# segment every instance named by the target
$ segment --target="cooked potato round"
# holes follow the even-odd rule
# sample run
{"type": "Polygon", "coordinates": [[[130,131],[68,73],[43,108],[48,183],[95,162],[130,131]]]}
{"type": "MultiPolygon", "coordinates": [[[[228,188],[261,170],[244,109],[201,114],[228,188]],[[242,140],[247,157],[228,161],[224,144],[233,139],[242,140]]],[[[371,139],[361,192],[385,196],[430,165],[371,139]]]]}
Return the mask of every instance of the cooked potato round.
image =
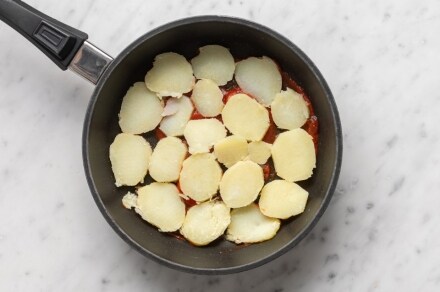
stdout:
{"type": "Polygon", "coordinates": [[[260,191],[264,184],[264,180],[262,168],[257,164],[251,161],[239,161],[227,170],[225,172],[220,183],[220,195],[226,205],[231,208],[238,208],[246,206],[255,201],[260,191]]]}
{"type": "Polygon", "coordinates": [[[267,109],[265,108],[256,101],[245,94],[236,94],[231,97],[223,108],[222,115],[223,122],[228,130],[235,135],[240,136],[251,141],[258,141],[262,139],[270,125],[269,115],[267,109]]]}
{"type": "Polygon", "coordinates": [[[178,138],[174,137],[167,137],[160,140],[157,144],[151,156],[150,163],[150,174],[153,179],[159,182],[172,182],[178,180],[183,161],[185,159],[187,152],[187,148],[185,144],[178,138]]]}
{"type": "Polygon", "coordinates": [[[280,220],[274,218],[270,218],[263,215],[256,204],[251,204],[242,208],[231,210],[231,222],[227,230],[226,237],[227,240],[232,241],[238,244],[243,243],[252,243],[261,242],[273,238],[276,234],[280,227],[280,220]]]}
{"type": "Polygon", "coordinates": [[[222,171],[213,154],[209,153],[204,153],[202,154],[196,154],[189,157],[183,162],[183,164],[179,179],[180,187],[183,193],[192,199],[199,202],[211,199],[213,195],[217,193],[222,174],[222,171]]]}
{"type": "Polygon", "coordinates": [[[271,149],[272,145],[263,141],[255,141],[248,144],[249,159],[254,162],[260,164],[265,164],[270,157],[271,155],[271,149]]]}
{"type": "Polygon", "coordinates": [[[225,138],[217,142],[214,146],[214,153],[220,163],[224,164],[228,168],[235,164],[237,162],[243,160],[247,157],[248,153],[247,143],[246,139],[238,136],[233,135],[225,138]]]}
{"type": "Polygon", "coordinates": [[[206,79],[201,80],[197,81],[192,92],[191,98],[198,112],[205,117],[214,117],[220,114],[224,106],[223,101],[223,96],[222,92],[218,86],[212,80],[206,79]]]}
{"type": "Polygon", "coordinates": [[[137,201],[136,212],[145,220],[151,224],[159,228],[159,231],[166,232],[170,232],[177,231],[183,224],[185,217],[185,205],[179,195],[179,191],[175,185],[170,183],[152,183],[143,187],[142,187],[137,190],[138,196],[137,201]]]}
{"type": "Polygon", "coordinates": [[[307,132],[300,128],[279,134],[274,143],[271,150],[276,173],[279,176],[287,181],[292,182],[304,180],[310,178],[316,165],[316,161],[314,144],[311,136],[307,132]]]}
{"type": "Polygon", "coordinates": [[[197,120],[192,120],[188,122],[185,128],[184,132],[184,136],[188,144],[189,148],[189,152],[192,154],[201,153],[205,153],[209,152],[213,145],[222,139],[226,137],[226,130],[224,126],[221,122],[216,119],[201,119],[197,120]]]}
{"type": "Polygon", "coordinates": [[[134,134],[141,134],[153,130],[160,122],[162,118],[163,106],[161,102],[154,93],[147,89],[144,82],[137,82],[131,87],[129,89],[123,99],[119,115],[119,124],[122,132],[134,134]]]}
{"type": "Polygon", "coordinates": [[[270,106],[270,105],[276,94],[280,92],[282,87],[282,79],[278,68],[274,61],[265,56],[261,58],[251,57],[236,63],[235,78],[238,84],[243,91],[255,97],[259,102],[265,106],[270,106]]]}
{"type": "Polygon", "coordinates": [[[228,81],[232,80],[235,68],[235,63],[233,57],[227,48],[217,45],[207,45],[199,49],[200,51],[199,55],[192,59],[191,62],[194,71],[194,75],[199,79],[209,79],[214,81],[218,86],[225,85],[228,81]]]}
{"type": "Polygon", "coordinates": [[[290,130],[294,129],[299,128],[304,125],[307,120],[309,116],[309,111],[306,103],[302,95],[287,87],[286,91],[276,94],[274,99],[271,105],[271,110],[274,123],[276,124],[278,128],[290,130]]]}
{"type": "Polygon", "coordinates": [[[149,71],[147,73],[145,77],[145,82],[148,89],[156,93],[161,98],[166,96],[170,96],[180,98],[183,94],[191,91],[195,83],[195,79],[193,75],[193,71],[190,63],[182,56],[176,53],[168,52],[156,56],[153,64],[153,68],[149,71]]]}
{"type": "Polygon", "coordinates": [[[172,110],[176,112],[174,114],[167,116],[163,118],[160,124],[160,130],[168,136],[182,136],[185,128],[187,124],[191,117],[192,113],[194,109],[191,100],[185,96],[180,97],[182,98],[169,100],[167,101],[167,105],[170,101],[176,109],[172,110]]]}
{"type": "Polygon", "coordinates": [[[130,192],[127,192],[124,196],[122,200],[122,203],[125,208],[130,209],[137,207],[137,196],[134,194],[130,192]]]}
{"type": "Polygon", "coordinates": [[[109,153],[113,173],[114,173],[116,186],[134,186],[143,181],[147,173],[152,150],[150,144],[142,137],[126,133],[120,133],[115,138],[113,142],[110,146],[109,153]]]}
{"type": "Polygon", "coordinates": [[[200,246],[206,245],[213,241],[223,234],[230,222],[230,210],[223,202],[215,201],[208,201],[194,206],[189,209],[186,216],[181,229],[180,232],[186,239],[195,245],[200,246]]]}
{"type": "Polygon", "coordinates": [[[282,180],[274,180],[263,187],[259,201],[259,208],[264,215],[275,218],[284,219],[297,215],[303,212],[305,208],[308,196],[308,192],[295,183],[282,180]]]}

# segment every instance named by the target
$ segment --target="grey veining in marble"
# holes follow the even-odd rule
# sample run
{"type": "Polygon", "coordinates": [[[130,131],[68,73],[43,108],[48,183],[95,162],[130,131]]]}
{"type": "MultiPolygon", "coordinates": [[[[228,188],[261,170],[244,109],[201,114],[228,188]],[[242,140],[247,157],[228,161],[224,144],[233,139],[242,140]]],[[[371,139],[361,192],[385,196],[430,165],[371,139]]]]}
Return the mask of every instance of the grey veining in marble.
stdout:
{"type": "Polygon", "coordinates": [[[168,269],[142,257],[123,242],[109,227],[97,209],[89,192],[83,171],[81,153],[82,123],[92,86],[70,72],[62,72],[14,31],[0,22],[0,291],[163,291],[440,291],[440,164],[440,36],[440,2],[435,0],[371,1],[356,2],[345,0],[317,1],[280,0],[276,1],[177,1],[118,1],[114,0],[54,1],[27,0],[30,4],[52,16],[89,33],[91,41],[115,56],[129,43],[150,29],[170,21],[191,15],[214,14],[233,15],[257,21],[285,35],[304,50],[322,71],[334,93],[341,115],[345,141],[343,168],[336,193],[327,211],[315,229],[296,248],[272,262],[251,271],[229,276],[196,276],[168,269]]]}

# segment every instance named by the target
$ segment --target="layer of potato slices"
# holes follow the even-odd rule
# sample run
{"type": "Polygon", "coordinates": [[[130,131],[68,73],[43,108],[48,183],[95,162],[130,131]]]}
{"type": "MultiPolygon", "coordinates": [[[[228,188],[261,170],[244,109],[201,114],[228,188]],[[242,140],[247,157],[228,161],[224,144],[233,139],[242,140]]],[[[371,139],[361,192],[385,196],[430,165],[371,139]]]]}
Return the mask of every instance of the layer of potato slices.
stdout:
{"type": "Polygon", "coordinates": [[[228,240],[238,244],[245,243],[254,243],[269,240],[275,236],[280,227],[280,220],[264,216],[260,211],[257,205],[253,203],[245,207],[232,210],[231,213],[231,222],[227,229],[226,238],[228,240]]]}
{"type": "Polygon", "coordinates": [[[194,75],[199,79],[208,79],[213,80],[216,84],[220,86],[225,85],[228,81],[232,80],[235,69],[235,63],[233,57],[227,48],[217,45],[207,45],[199,49],[199,55],[192,59],[191,62],[194,71],[194,75]]]}
{"type": "Polygon", "coordinates": [[[155,181],[160,182],[173,182],[178,180],[180,173],[183,161],[185,159],[187,152],[187,148],[185,144],[179,138],[173,137],[167,137],[160,140],[157,144],[151,156],[150,163],[150,175],[155,181]]]}
{"type": "Polygon", "coordinates": [[[294,129],[299,128],[304,125],[309,117],[309,110],[307,105],[302,95],[287,87],[286,91],[283,91],[275,95],[275,97],[271,105],[271,111],[274,123],[276,124],[278,128],[290,130],[294,129]]]}
{"type": "Polygon", "coordinates": [[[270,106],[276,94],[280,92],[282,87],[282,78],[277,65],[273,60],[264,56],[261,58],[251,57],[241,61],[236,64],[235,77],[236,80],[241,89],[245,92],[256,98],[260,103],[267,107],[270,106]]]}
{"type": "Polygon", "coordinates": [[[110,146],[109,153],[113,173],[115,177],[115,181],[116,186],[134,186],[142,182],[148,171],[149,164],[152,153],[152,150],[150,145],[143,137],[126,133],[120,133],[115,138],[113,142],[110,146]]]}
{"type": "Polygon", "coordinates": [[[152,183],[143,187],[142,187],[137,190],[138,196],[137,201],[137,205],[135,208],[136,212],[145,220],[151,224],[159,228],[160,231],[165,232],[170,232],[177,231],[183,224],[185,217],[185,205],[179,195],[179,191],[175,185],[170,183],[152,183]]]}
{"type": "Polygon", "coordinates": [[[162,103],[154,93],[147,89],[144,82],[137,82],[131,87],[130,87],[123,99],[119,115],[119,124],[122,132],[134,134],[138,134],[145,133],[154,129],[159,124],[162,119],[163,106],[162,103]]]}
{"type": "Polygon", "coordinates": [[[236,162],[244,160],[248,154],[248,145],[246,139],[235,135],[231,135],[217,142],[214,146],[214,153],[218,161],[223,164],[228,168],[235,164],[236,162]]]}
{"type": "Polygon", "coordinates": [[[213,117],[218,116],[221,112],[224,106],[223,101],[223,94],[217,84],[211,80],[207,79],[200,79],[195,85],[192,92],[191,98],[197,110],[202,116],[207,117],[213,117]]]}
{"type": "Polygon", "coordinates": [[[183,193],[192,199],[199,202],[201,201],[205,201],[212,198],[217,193],[222,175],[222,171],[220,166],[216,160],[214,155],[210,153],[205,153],[201,154],[190,155],[183,163],[179,181],[180,187],[183,193]]]}
{"type": "Polygon", "coordinates": [[[290,182],[301,181],[310,178],[316,165],[316,157],[314,145],[312,137],[303,129],[300,128],[280,133],[276,139],[271,149],[275,170],[278,176],[290,182]]]}
{"type": "Polygon", "coordinates": [[[153,64],[153,68],[148,71],[145,77],[145,82],[148,89],[154,92],[161,98],[168,96],[180,98],[183,94],[191,91],[195,83],[195,79],[193,75],[193,70],[191,64],[186,59],[186,58],[176,53],[168,52],[156,56],[153,64]]]}
{"type": "Polygon", "coordinates": [[[264,180],[262,168],[257,164],[251,161],[240,161],[235,164],[225,171],[225,172],[220,183],[220,194],[222,199],[227,206],[231,208],[238,208],[246,206],[253,202],[257,197],[264,184],[264,180]]]}
{"type": "Polygon", "coordinates": [[[213,145],[222,139],[226,137],[227,132],[224,126],[221,122],[216,119],[210,118],[212,119],[206,119],[192,120],[188,122],[184,130],[184,136],[188,144],[189,148],[189,152],[192,154],[201,153],[205,153],[209,152],[213,145]]]}
{"type": "Polygon", "coordinates": [[[267,162],[271,155],[271,149],[272,145],[263,141],[253,141],[255,142],[251,142],[247,145],[248,147],[249,159],[254,162],[260,164],[264,164],[267,162]]]}
{"type": "MultiPolygon", "coordinates": [[[[167,101],[167,105],[171,101],[172,105],[174,114],[169,115],[164,117],[161,122],[159,128],[165,135],[170,136],[182,136],[185,128],[187,124],[190,119],[194,109],[193,105],[190,99],[185,96],[180,97],[182,98],[177,99],[173,98],[167,101]]],[[[164,108],[169,108],[168,105],[164,108]]]]}
{"type": "Polygon", "coordinates": [[[261,141],[270,125],[269,114],[266,108],[250,97],[245,94],[237,94],[230,97],[223,109],[222,114],[222,120],[227,129],[233,134],[244,138],[251,141],[261,141]]]}
{"type": "Polygon", "coordinates": [[[267,184],[263,187],[259,201],[259,206],[262,213],[267,216],[281,219],[285,219],[299,214],[303,212],[305,208],[308,196],[308,192],[295,183],[282,180],[274,180],[267,184]]]}
{"type": "Polygon", "coordinates": [[[199,48],[199,54],[189,61],[182,55],[172,52],[168,52],[157,55],[143,82],[136,82],[128,90],[123,98],[119,115],[119,123],[122,133],[117,135],[110,147],[110,159],[116,186],[137,186],[123,196],[122,205],[128,209],[133,209],[145,220],[163,232],[180,232],[185,239],[196,246],[208,245],[225,234],[226,239],[237,244],[262,242],[273,238],[279,230],[281,221],[303,213],[306,209],[308,192],[296,183],[310,178],[316,165],[316,154],[312,136],[302,129],[310,117],[310,109],[305,93],[301,94],[288,87],[284,90],[282,86],[284,73],[274,60],[266,56],[242,59],[236,63],[228,48],[218,45],[207,45],[199,48]],[[157,141],[154,150],[141,134],[155,130],[157,141]],[[148,173],[151,177],[152,183],[140,187],[148,173]]]}
{"type": "Polygon", "coordinates": [[[230,210],[223,202],[217,201],[208,201],[192,207],[188,210],[180,232],[188,241],[195,245],[200,246],[206,245],[218,238],[223,234],[230,223],[230,210]]]}

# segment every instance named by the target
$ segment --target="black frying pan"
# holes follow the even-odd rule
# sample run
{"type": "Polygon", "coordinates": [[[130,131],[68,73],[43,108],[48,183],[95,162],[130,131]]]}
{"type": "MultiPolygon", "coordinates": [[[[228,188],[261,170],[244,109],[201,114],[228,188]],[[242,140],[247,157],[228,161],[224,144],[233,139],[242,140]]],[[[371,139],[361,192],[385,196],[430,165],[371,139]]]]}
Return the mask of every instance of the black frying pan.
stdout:
{"type": "MultiPolygon", "coordinates": [[[[281,255],[296,245],[315,225],[328,205],[336,185],[340,170],[342,155],[342,139],[340,121],[332,94],[320,72],[305,54],[287,39],[266,27],[241,19],[216,16],[207,16],[188,18],[167,24],[147,33],[131,44],[114,60],[86,41],[86,34],[48,17],[20,1],[0,0],[0,18],[32,42],[63,70],[69,68],[96,84],[85,118],[83,137],[83,152],[84,166],[89,186],[98,207],[112,228],[129,244],[142,254],[170,267],[195,273],[222,274],[242,271],[256,267],[281,255]],[[274,239],[261,243],[245,246],[239,246],[220,239],[207,247],[195,247],[186,242],[159,232],[132,212],[122,207],[121,198],[129,189],[115,187],[108,152],[109,146],[120,129],[118,125],[118,114],[123,96],[134,82],[143,80],[156,55],[168,51],[177,52],[189,58],[196,56],[199,47],[208,44],[217,44],[228,47],[235,58],[265,55],[271,57],[305,89],[311,100],[319,120],[319,149],[317,157],[317,167],[312,178],[300,184],[310,193],[306,209],[304,213],[284,223],[274,239]]],[[[157,142],[153,134],[148,134],[144,136],[154,146],[157,142]]]]}

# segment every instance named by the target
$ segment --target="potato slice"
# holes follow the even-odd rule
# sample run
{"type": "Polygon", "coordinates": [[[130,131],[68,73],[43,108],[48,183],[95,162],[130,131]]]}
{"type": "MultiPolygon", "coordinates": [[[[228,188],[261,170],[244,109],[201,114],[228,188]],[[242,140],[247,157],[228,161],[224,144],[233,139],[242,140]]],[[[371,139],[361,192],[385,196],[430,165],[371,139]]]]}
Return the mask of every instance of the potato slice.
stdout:
{"type": "Polygon", "coordinates": [[[220,183],[220,195],[226,205],[231,208],[238,208],[246,206],[255,201],[260,191],[264,184],[264,180],[262,168],[257,164],[251,161],[239,161],[227,170],[225,172],[220,183]]]}
{"type": "Polygon", "coordinates": [[[225,125],[231,133],[251,141],[258,141],[262,139],[270,125],[268,110],[265,108],[252,98],[245,94],[236,94],[231,97],[223,108],[222,115],[222,119],[225,125]]]}
{"type": "Polygon", "coordinates": [[[155,148],[151,157],[150,164],[150,174],[153,179],[159,182],[172,182],[178,180],[183,161],[185,159],[187,152],[187,148],[185,144],[178,138],[174,137],[165,137],[158,142],[155,148]]]}
{"type": "Polygon", "coordinates": [[[193,75],[193,71],[190,63],[182,56],[176,53],[168,52],[156,56],[153,64],[153,68],[148,71],[145,77],[145,82],[148,89],[156,93],[160,98],[168,96],[180,98],[183,94],[191,91],[195,83],[195,79],[193,75]]]}
{"type": "Polygon", "coordinates": [[[247,145],[248,147],[249,159],[254,162],[260,164],[265,164],[270,157],[271,155],[271,149],[272,145],[263,141],[255,141],[253,142],[252,142],[247,145]]]}
{"type": "Polygon", "coordinates": [[[179,179],[180,187],[183,193],[192,199],[199,202],[211,199],[213,195],[217,193],[219,185],[222,175],[222,171],[213,154],[209,153],[205,153],[201,154],[196,154],[189,157],[183,162],[183,164],[179,179]]]}
{"type": "Polygon", "coordinates": [[[152,155],[152,150],[150,145],[143,137],[125,133],[120,133],[115,138],[112,144],[110,145],[109,154],[113,172],[115,177],[115,183],[118,187],[123,185],[134,186],[143,181],[147,173],[151,155],[152,155]]]}
{"type": "Polygon", "coordinates": [[[173,105],[175,112],[174,114],[164,117],[161,122],[159,129],[163,132],[168,136],[182,136],[185,128],[187,124],[191,117],[192,113],[194,109],[191,101],[188,97],[184,96],[178,99],[167,100],[167,105],[170,101],[173,105]]]}
{"type": "Polygon", "coordinates": [[[222,92],[215,82],[206,78],[201,80],[197,81],[192,92],[191,98],[198,112],[205,117],[214,117],[220,114],[224,106],[223,101],[223,96],[222,92]]]}
{"type": "Polygon", "coordinates": [[[162,103],[153,92],[147,89],[144,82],[137,82],[131,87],[130,87],[123,99],[119,115],[119,122],[122,132],[134,134],[141,134],[153,130],[160,122],[162,118],[163,107],[162,103]]]}
{"type": "Polygon", "coordinates": [[[189,152],[192,154],[209,152],[213,145],[222,139],[226,137],[226,130],[224,126],[221,122],[216,119],[201,119],[197,120],[192,120],[188,122],[185,128],[184,132],[184,136],[188,144],[189,148],[189,152]]]}
{"type": "Polygon", "coordinates": [[[180,232],[186,239],[195,245],[200,246],[206,245],[218,238],[223,234],[230,222],[230,210],[223,202],[217,201],[208,201],[194,206],[189,209],[186,216],[181,229],[180,232]]]}
{"type": "Polygon", "coordinates": [[[214,81],[218,86],[225,85],[228,81],[232,80],[235,68],[235,63],[233,57],[227,48],[217,45],[206,45],[208,46],[201,47],[199,55],[192,59],[191,62],[194,71],[194,75],[199,79],[209,79],[214,81]]]}
{"type": "Polygon", "coordinates": [[[166,232],[170,232],[177,231],[183,224],[185,217],[185,205],[179,195],[179,191],[175,185],[170,183],[152,183],[143,187],[142,187],[137,190],[138,196],[135,211],[145,220],[151,224],[159,228],[159,231],[166,232]]]}
{"type": "Polygon", "coordinates": [[[238,136],[233,135],[225,138],[217,142],[214,146],[214,153],[218,160],[228,168],[235,164],[237,162],[243,160],[247,157],[248,153],[247,141],[243,138],[238,136]]]}
{"type": "Polygon", "coordinates": [[[256,204],[251,204],[242,208],[231,210],[231,222],[227,230],[226,237],[227,240],[232,241],[238,244],[245,243],[252,243],[261,242],[273,238],[276,234],[280,227],[280,220],[264,216],[260,211],[256,204]]]}
{"type": "Polygon", "coordinates": [[[284,219],[297,215],[303,212],[307,202],[308,192],[295,183],[282,180],[275,180],[270,182],[263,187],[259,201],[259,208],[264,215],[275,218],[284,219]]]}
{"type": "Polygon", "coordinates": [[[280,92],[282,87],[282,78],[276,63],[270,58],[264,56],[261,58],[251,57],[236,63],[235,78],[238,84],[243,91],[255,97],[259,102],[265,106],[269,107],[276,94],[280,92]]]}
{"type": "Polygon", "coordinates": [[[271,150],[276,173],[279,176],[287,181],[292,182],[304,180],[310,178],[316,165],[316,161],[314,144],[311,136],[307,132],[300,128],[279,134],[274,143],[271,150]]]}
{"type": "Polygon", "coordinates": [[[307,120],[309,116],[309,110],[305,101],[302,95],[287,87],[286,91],[276,94],[274,99],[271,105],[271,110],[273,119],[278,128],[291,130],[294,129],[299,128],[304,125],[307,120]]]}
{"type": "Polygon", "coordinates": [[[122,200],[122,203],[125,208],[130,209],[137,207],[137,198],[136,194],[129,192],[127,192],[126,196],[125,194],[122,200]]]}

